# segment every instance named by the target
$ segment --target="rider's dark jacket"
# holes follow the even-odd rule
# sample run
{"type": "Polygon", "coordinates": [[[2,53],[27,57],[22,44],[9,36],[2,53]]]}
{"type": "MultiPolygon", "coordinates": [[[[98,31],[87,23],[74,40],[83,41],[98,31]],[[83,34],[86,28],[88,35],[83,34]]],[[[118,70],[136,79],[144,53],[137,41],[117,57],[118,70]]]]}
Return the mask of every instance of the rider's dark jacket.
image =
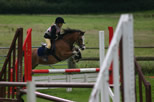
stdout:
{"type": "Polygon", "coordinates": [[[50,39],[51,41],[56,39],[60,34],[61,29],[55,24],[53,25],[50,27],[49,27],[45,33],[44,38],[50,39]]]}

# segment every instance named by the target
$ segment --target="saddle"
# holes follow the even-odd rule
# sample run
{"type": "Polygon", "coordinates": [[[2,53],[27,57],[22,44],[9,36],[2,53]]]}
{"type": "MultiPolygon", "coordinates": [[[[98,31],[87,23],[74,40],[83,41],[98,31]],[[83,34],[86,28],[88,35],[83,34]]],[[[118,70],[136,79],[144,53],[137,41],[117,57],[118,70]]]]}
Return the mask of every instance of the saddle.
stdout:
{"type": "MultiPolygon", "coordinates": [[[[42,46],[38,48],[38,53],[37,51],[38,56],[42,57],[46,56],[44,52],[46,45],[46,43],[42,43],[42,46]]],[[[49,55],[51,55],[55,57],[58,61],[62,61],[61,60],[58,56],[57,57],[55,53],[56,51],[55,43],[51,44],[53,45],[51,48],[49,52],[49,55]]]]}

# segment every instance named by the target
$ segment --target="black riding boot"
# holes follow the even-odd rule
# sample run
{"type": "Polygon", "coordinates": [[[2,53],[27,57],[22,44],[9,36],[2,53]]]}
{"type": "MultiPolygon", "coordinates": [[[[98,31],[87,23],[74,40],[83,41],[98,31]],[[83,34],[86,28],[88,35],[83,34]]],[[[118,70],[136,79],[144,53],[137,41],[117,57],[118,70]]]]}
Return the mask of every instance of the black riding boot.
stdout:
{"type": "Polygon", "coordinates": [[[49,49],[45,47],[44,51],[44,55],[43,59],[44,61],[48,61],[48,57],[50,49],[49,49]]]}

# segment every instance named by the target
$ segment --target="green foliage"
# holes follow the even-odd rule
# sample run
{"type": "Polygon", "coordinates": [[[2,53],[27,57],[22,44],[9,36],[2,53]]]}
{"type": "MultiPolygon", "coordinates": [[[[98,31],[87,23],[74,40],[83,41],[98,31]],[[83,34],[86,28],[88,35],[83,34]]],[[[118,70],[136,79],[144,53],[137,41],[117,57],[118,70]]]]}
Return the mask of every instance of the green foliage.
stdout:
{"type": "Polygon", "coordinates": [[[0,13],[3,14],[85,14],[94,13],[92,14],[103,13],[107,13],[124,12],[133,12],[143,10],[150,10],[154,9],[154,1],[152,0],[0,0],[0,13]]]}

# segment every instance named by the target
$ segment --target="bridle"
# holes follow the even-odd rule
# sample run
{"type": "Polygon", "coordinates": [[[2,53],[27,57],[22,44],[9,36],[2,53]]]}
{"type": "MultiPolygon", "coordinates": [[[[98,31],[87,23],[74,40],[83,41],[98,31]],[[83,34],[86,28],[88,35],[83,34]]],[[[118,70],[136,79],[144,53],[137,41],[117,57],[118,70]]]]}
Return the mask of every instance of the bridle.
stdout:
{"type": "Polygon", "coordinates": [[[77,42],[76,40],[77,45],[82,49],[80,50],[84,50],[85,48],[84,40],[84,36],[82,35],[81,34],[78,38],[77,42]],[[79,37],[83,36],[82,37],[82,38],[79,37]],[[81,40],[82,40],[83,41],[81,41],[81,40]],[[81,43],[82,42],[82,45],[81,43]]]}

